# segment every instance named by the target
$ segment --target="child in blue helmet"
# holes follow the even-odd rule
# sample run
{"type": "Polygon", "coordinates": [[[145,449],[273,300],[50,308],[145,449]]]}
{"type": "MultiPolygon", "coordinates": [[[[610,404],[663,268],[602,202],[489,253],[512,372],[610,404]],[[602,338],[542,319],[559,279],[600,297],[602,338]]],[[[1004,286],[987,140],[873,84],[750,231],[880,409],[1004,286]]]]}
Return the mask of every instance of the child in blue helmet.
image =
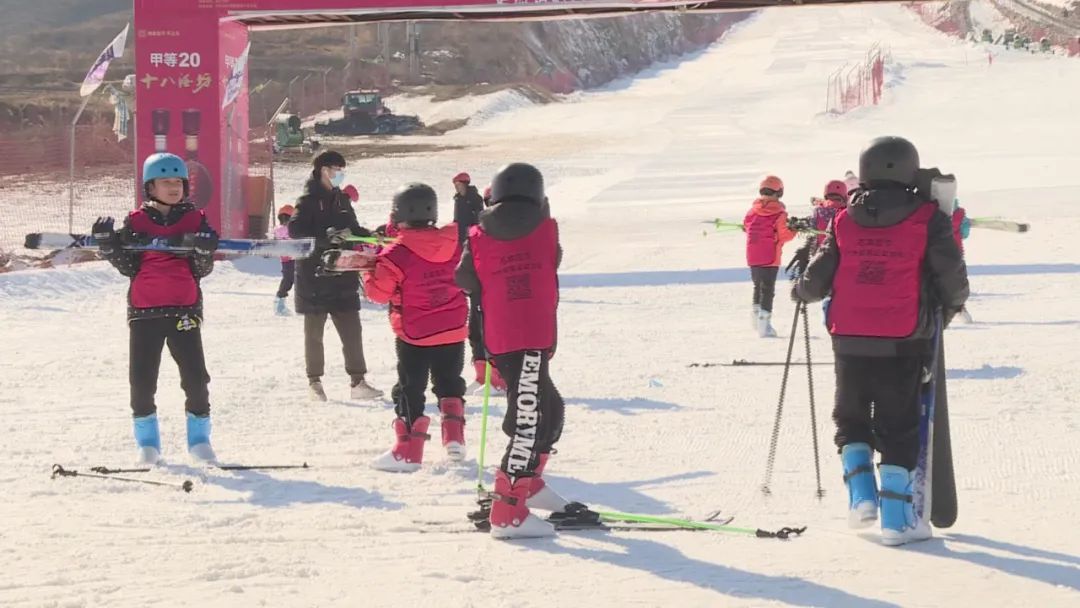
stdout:
{"type": "Polygon", "coordinates": [[[156,153],[146,159],[143,166],[143,188],[146,199],[141,208],[129,214],[120,230],[114,230],[112,217],[98,218],[93,227],[93,235],[104,258],[131,280],[128,297],[130,403],[134,418],[134,431],[140,463],[153,465],[161,461],[161,443],[154,399],[163,346],[167,345],[171,355],[177,363],[186,397],[187,441],[189,452],[196,462],[215,463],[216,457],[211,447],[208,388],[209,381],[201,339],[202,311],[201,279],[213,270],[213,254],[218,245],[218,235],[209,225],[204,213],[187,200],[189,193],[188,170],[183,160],[174,154],[156,153]],[[191,253],[125,250],[122,244],[142,242],[154,238],[175,239],[192,245],[191,253]]]}

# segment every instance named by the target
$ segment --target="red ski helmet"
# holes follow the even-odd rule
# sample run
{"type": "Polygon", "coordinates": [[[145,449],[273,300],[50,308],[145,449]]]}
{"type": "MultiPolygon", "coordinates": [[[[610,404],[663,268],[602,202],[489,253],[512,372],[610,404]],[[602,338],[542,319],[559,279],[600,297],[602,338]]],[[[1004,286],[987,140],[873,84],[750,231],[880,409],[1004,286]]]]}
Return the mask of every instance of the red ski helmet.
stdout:
{"type": "Polygon", "coordinates": [[[467,184],[471,184],[471,176],[466,172],[461,172],[454,176],[451,182],[459,182],[467,184]]]}
{"type": "Polygon", "coordinates": [[[829,196],[836,196],[840,197],[840,202],[847,204],[848,200],[848,187],[843,181],[837,180],[832,180],[825,186],[824,195],[825,198],[829,198],[829,196]]]}
{"type": "Polygon", "coordinates": [[[359,197],[358,191],[355,186],[350,184],[345,187],[342,192],[347,195],[352,202],[355,203],[358,201],[359,197]]]}
{"type": "Polygon", "coordinates": [[[765,196],[766,191],[775,194],[778,198],[783,195],[784,185],[782,181],[779,177],[773,175],[769,175],[762,180],[759,186],[759,192],[765,196]]]}

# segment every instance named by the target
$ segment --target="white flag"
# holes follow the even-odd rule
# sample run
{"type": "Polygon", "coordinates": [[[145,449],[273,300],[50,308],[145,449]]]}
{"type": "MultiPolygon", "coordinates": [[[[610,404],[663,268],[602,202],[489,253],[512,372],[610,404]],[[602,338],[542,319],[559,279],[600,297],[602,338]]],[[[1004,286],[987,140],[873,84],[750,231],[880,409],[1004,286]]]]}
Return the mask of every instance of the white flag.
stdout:
{"type": "Polygon", "coordinates": [[[129,25],[125,25],[124,30],[101,52],[84,79],[80,91],[80,95],[85,97],[93,93],[102,84],[106,72],[112,60],[123,56],[129,25]]]}
{"type": "Polygon", "coordinates": [[[223,109],[232,103],[238,97],[243,83],[250,46],[250,41],[242,53],[236,60],[226,86],[222,108],[223,109]]]}

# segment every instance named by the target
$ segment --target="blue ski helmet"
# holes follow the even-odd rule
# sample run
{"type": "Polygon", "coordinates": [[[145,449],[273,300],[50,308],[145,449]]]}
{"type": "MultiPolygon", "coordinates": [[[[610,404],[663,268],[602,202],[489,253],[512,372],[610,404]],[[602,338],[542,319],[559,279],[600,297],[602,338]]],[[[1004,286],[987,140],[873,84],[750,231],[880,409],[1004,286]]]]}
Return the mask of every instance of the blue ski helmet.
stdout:
{"type": "Polygon", "coordinates": [[[185,198],[189,193],[189,174],[186,164],[179,156],[169,153],[156,153],[147,157],[143,165],[143,185],[144,191],[149,197],[148,186],[153,180],[167,178],[179,178],[183,180],[185,198]]]}

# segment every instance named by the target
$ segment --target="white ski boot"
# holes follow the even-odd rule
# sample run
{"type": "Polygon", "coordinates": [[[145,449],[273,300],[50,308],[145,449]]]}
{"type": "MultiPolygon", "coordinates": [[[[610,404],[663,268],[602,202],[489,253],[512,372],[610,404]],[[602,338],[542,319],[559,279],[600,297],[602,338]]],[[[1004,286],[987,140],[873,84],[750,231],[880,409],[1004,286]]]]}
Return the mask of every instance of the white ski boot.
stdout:
{"type": "Polygon", "coordinates": [[[759,336],[763,338],[768,337],[776,337],[777,335],[775,330],[771,325],[771,312],[765,311],[760,311],[757,317],[757,324],[756,328],[759,336]]]}
{"type": "Polygon", "coordinates": [[[320,380],[314,380],[309,383],[309,397],[312,402],[325,402],[328,400],[322,384],[320,380]]]}

